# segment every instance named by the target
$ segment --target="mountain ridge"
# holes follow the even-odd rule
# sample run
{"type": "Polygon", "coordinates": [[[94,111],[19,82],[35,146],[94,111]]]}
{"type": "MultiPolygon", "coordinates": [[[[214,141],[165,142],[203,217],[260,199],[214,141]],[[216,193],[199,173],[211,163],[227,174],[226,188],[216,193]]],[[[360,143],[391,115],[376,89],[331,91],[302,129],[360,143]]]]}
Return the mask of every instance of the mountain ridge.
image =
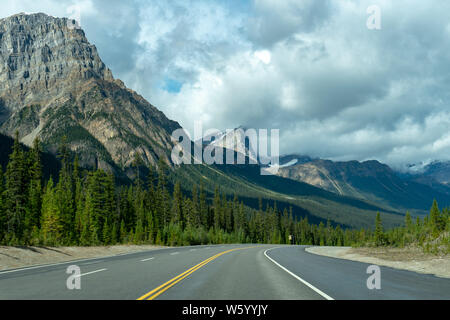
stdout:
{"type": "MultiPolygon", "coordinates": [[[[25,15],[21,14],[0,20],[0,66],[2,70],[0,82],[0,132],[11,136],[18,130],[21,141],[29,145],[38,136],[46,149],[55,154],[64,136],[71,150],[79,156],[81,166],[124,172],[132,176],[135,171],[130,169],[137,155],[142,158],[142,165],[156,167],[159,159],[171,164],[170,156],[174,143],[171,132],[182,127],[176,122],[171,120],[137,93],[125,87],[122,81],[114,78],[111,72],[102,61],[94,45],[90,44],[82,30],[68,28],[66,18],[56,18],[43,14],[25,15]]],[[[261,177],[259,165],[245,166],[187,166],[183,168],[172,166],[171,175],[181,178],[185,190],[189,190],[192,183],[199,184],[208,180],[209,192],[213,192],[215,184],[223,184],[228,194],[232,194],[238,189],[250,202],[255,203],[259,196],[274,200],[286,208],[293,205],[298,215],[308,214],[312,218],[328,219],[351,226],[369,225],[373,222],[376,211],[381,211],[387,224],[396,225],[402,220],[397,211],[352,197],[336,195],[310,185],[278,177],[261,177]]],[[[309,158],[304,158],[299,163],[308,162],[309,158]]],[[[218,143],[218,147],[225,147],[224,143],[218,143]]]]}
{"type": "Polygon", "coordinates": [[[406,209],[427,210],[430,202],[435,198],[445,205],[450,205],[450,189],[444,185],[436,183],[437,181],[425,183],[417,177],[403,176],[388,166],[376,160],[371,160],[360,162],[355,160],[351,161],[341,161],[335,162],[330,160],[316,159],[284,168],[280,168],[278,175],[287,178],[308,183],[332,192],[339,194],[368,200],[394,208],[401,209],[406,209]]]}
{"type": "Polygon", "coordinates": [[[55,152],[57,145],[65,135],[71,150],[80,154],[80,162],[84,165],[112,170],[114,166],[125,167],[131,166],[136,154],[140,154],[145,164],[156,165],[159,158],[163,158],[166,163],[170,163],[170,152],[173,146],[171,135],[172,131],[181,127],[178,123],[169,119],[160,111],[135,92],[125,87],[122,81],[115,79],[100,57],[95,46],[89,43],[83,30],[69,27],[67,18],[55,18],[42,13],[28,15],[20,14],[0,20],[0,92],[0,131],[11,136],[18,130],[21,141],[28,145],[39,136],[48,150],[55,152]]]}

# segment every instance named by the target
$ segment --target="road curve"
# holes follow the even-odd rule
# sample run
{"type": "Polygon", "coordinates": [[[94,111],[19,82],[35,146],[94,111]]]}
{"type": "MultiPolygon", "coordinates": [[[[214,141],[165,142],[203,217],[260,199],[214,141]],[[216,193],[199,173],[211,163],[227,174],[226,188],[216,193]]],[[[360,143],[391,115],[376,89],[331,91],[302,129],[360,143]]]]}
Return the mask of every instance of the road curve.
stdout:
{"type": "Polygon", "coordinates": [[[80,299],[203,300],[274,300],[331,299],[450,299],[450,280],[411,272],[381,267],[381,290],[369,290],[366,285],[368,264],[319,256],[306,252],[302,246],[250,245],[216,245],[159,249],[150,251],[14,270],[0,271],[0,299],[80,299]],[[68,278],[67,268],[72,265],[78,265],[82,271],[79,277],[81,289],[68,290],[66,283],[68,278]]]}

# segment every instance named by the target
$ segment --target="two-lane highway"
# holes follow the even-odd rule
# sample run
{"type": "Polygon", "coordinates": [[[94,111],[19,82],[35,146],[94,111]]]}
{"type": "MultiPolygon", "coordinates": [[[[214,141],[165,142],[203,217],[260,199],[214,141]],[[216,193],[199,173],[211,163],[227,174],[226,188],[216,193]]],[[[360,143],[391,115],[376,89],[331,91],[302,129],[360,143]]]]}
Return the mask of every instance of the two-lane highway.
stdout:
{"type": "Polygon", "coordinates": [[[136,299],[145,300],[164,299],[209,300],[287,300],[310,299],[450,299],[450,280],[427,275],[381,267],[381,290],[369,290],[366,285],[367,279],[370,275],[366,273],[368,264],[319,256],[305,252],[302,246],[249,245],[220,245],[216,246],[205,246],[169,248],[96,259],[90,259],[0,272],[0,299],[136,299]],[[75,265],[81,268],[80,282],[81,289],[69,290],[66,283],[69,276],[66,272],[70,265],[75,265]]]}

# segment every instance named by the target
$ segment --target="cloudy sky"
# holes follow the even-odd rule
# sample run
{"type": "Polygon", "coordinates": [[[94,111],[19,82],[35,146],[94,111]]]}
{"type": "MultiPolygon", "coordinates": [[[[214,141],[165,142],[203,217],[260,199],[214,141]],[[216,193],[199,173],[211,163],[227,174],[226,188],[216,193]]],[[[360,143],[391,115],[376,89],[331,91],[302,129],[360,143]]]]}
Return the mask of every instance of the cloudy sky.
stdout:
{"type": "Polygon", "coordinates": [[[115,77],[119,78],[188,130],[192,130],[195,120],[202,120],[205,128],[227,129],[239,126],[280,129],[282,153],[297,153],[338,160],[358,160],[377,159],[397,167],[410,163],[424,162],[435,159],[450,160],[450,2],[438,0],[368,0],[216,0],[147,1],[97,0],[68,1],[62,0],[1,0],[0,16],[5,17],[18,12],[43,12],[60,17],[73,15],[75,4],[81,14],[81,24],[89,40],[96,45],[104,62],[111,68],[115,77]],[[366,23],[368,18],[367,7],[377,5],[381,11],[381,30],[368,30],[366,23]]]}

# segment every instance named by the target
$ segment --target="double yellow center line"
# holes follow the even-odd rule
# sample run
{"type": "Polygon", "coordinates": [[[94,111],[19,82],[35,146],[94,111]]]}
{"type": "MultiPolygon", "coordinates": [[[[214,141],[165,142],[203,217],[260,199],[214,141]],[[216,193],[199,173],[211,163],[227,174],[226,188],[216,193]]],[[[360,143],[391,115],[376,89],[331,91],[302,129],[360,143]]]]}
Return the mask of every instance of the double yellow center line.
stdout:
{"type": "Polygon", "coordinates": [[[252,247],[248,247],[246,248],[237,248],[225,251],[217,254],[205,260],[168,281],[137,299],[138,300],[152,300],[154,299],[179,282],[181,281],[197,270],[201,268],[210,262],[225,254],[233,251],[247,249],[252,247]]]}

